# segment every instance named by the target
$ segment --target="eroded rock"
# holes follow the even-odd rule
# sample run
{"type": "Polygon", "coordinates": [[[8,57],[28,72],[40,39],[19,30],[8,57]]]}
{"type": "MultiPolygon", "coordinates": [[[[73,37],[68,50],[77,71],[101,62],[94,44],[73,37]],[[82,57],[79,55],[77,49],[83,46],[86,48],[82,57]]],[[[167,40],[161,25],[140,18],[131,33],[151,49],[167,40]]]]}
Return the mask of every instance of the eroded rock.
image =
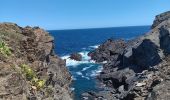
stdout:
{"type": "Polygon", "coordinates": [[[82,59],[82,55],[78,53],[74,53],[70,55],[70,58],[77,61],[81,61],[82,59]]]}
{"type": "Polygon", "coordinates": [[[0,42],[4,41],[11,50],[11,55],[10,55],[6,57],[2,57],[3,53],[0,53],[0,81],[0,99],[3,100],[72,100],[71,92],[69,88],[69,86],[71,82],[72,81],[71,76],[67,68],[66,67],[65,61],[60,58],[56,55],[54,54],[54,50],[53,37],[50,36],[49,33],[38,27],[27,27],[23,28],[18,26],[18,25],[10,23],[1,23],[0,26],[0,42]],[[34,77],[28,80],[27,75],[31,75],[31,77],[34,77]],[[20,66],[27,66],[25,70],[20,66]],[[23,71],[28,71],[26,72],[23,71]]]}
{"type": "Polygon", "coordinates": [[[89,53],[90,57],[97,62],[101,62],[105,61],[108,62],[103,64],[103,69],[98,78],[101,82],[105,84],[106,86],[112,88],[109,90],[105,89],[101,91],[99,91],[99,93],[94,93],[96,97],[92,96],[92,97],[97,98],[97,94],[99,94],[102,98],[101,100],[107,99],[110,100],[159,100],[163,99],[168,100],[169,96],[168,90],[169,82],[168,80],[170,79],[168,73],[169,68],[170,64],[168,62],[170,61],[168,56],[170,52],[170,36],[169,38],[170,32],[170,12],[166,12],[162,14],[157,16],[152,26],[152,30],[143,36],[141,36],[136,39],[130,41],[122,42],[124,40],[110,40],[110,39],[101,45],[95,50],[89,53]],[[109,94],[110,92],[110,96],[106,97],[104,96],[109,94]],[[104,94],[100,94],[103,91],[104,94]],[[110,90],[115,90],[114,92],[110,90]]]}

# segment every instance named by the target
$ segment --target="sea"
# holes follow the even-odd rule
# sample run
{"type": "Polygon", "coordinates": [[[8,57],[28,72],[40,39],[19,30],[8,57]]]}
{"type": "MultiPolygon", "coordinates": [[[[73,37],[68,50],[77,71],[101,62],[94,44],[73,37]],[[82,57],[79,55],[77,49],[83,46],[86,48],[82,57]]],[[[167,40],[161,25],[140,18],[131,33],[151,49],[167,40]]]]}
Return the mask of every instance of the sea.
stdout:
{"type": "Polygon", "coordinates": [[[96,78],[96,76],[100,73],[102,69],[102,65],[101,64],[97,64],[88,57],[88,53],[93,50],[97,48],[97,47],[108,39],[122,39],[129,40],[137,37],[142,35],[146,33],[150,30],[150,26],[129,26],[127,27],[120,27],[100,28],[81,29],[55,30],[48,30],[49,33],[54,37],[55,49],[56,54],[60,56],[62,59],[66,59],[66,65],[72,75],[73,81],[70,87],[74,94],[74,100],[81,100],[81,94],[85,92],[92,91],[100,91],[100,83],[96,78]],[[76,61],[69,59],[69,55],[73,53],[80,53],[82,56],[82,61],[76,61]]]}

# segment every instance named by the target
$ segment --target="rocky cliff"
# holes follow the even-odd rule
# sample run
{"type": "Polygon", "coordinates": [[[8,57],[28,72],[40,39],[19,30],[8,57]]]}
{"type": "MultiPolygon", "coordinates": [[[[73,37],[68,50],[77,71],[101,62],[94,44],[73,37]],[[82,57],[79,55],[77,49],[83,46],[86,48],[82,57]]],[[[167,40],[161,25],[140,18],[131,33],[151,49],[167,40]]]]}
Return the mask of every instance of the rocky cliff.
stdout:
{"type": "Polygon", "coordinates": [[[113,100],[170,100],[169,90],[170,84],[169,77],[170,79],[169,71],[170,65],[169,61],[170,57],[169,58],[170,50],[170,12],[166,12],[159,15],[157,15],[155,20],[150,31],[143,36],[137,38],[133,40],[128,41],[118,40],[112,40],[110,39],[101,45],[95,50],[89,53],[90,57],[97,62],[101,62],[105,61],[106,62],[103,66],[103,69],[98,78],[108,88],[98,93],[94,93],[90,92],[85,95],[89,98],[113,100]]]}
{"type": "Polygon", "coordinates": [[[54,38],[49,35],[49,33],[38,27],[33,27],[33,28],[28,26],[24,28],[18,26],[18,25],[11,23],[1,23],[0,26],[0,99],[3,100],[72,100],[71,97],[71,93],[69,89],[69,85],[71,82],[71,76],[69,72],[66,67],[65,62],[56,55],[55,54],[53,50],[54,48],[53,42],[54,38]]]}
{"type": "Polygon", "coordinates": [[[153,29],[154,28],[164,21],[169,19],[170,17],[170,11],[166,11],[168,12],[165,12],[156,16],[154,21],[151,27],[153,29]]]}

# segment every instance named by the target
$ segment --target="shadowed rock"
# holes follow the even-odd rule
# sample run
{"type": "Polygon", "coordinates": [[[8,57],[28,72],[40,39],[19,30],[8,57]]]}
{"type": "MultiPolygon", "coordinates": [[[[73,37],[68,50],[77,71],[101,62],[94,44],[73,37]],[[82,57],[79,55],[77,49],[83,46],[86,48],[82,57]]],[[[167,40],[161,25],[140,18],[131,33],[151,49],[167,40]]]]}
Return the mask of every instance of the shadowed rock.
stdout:
{"type": "Polygon", "coordinates": [[[82,59],[82,55],[77,53],[74,53],[70,55],[70,58],[77,61],[81,61],[82,59]]]}
{"type": "Polygon", "coordinates": [[[141,70],[149,68],[151,66],[153,66],[157,64],[161,61],[160,57],[158,53],[158,48],[151,40],[147,39],[145,39],[145,41],[144,39],[140,45],[133,48],[132,49],[132,58],[130,58],[132,65],[136,65],[141,68],[138,69],[143,69],[141,70]]]}
{"type": "Polygon", "coordinates": [[[130,41],[116,40],[108,40],[104,43],[99,46],[96,50],[90,52],[89,55],[94,60],[97,62],[101,62],[106,61],[103,65],[103,69],[99,76],[97,77],[101,82],[105,84],[107,88],[112,88],[110,89],[105,89],[96,93],[92,93],[96,96],[89,94],[90,96],[96,98],[101,97],[101,100],[105,99],[112,100],[158,100],[165,99],[169,98],[168,90],[170,77],[168,73],[169,68],[170,64],[169,62],[170,44],[170,12],[166,12],[157,16],[152,26],[152,30],[143,36],[141,36],[136,39],[130,41]],[[110,96],[105,97],[109,94],[110,96]],[[164,93],[164,89],[165,91],[167,93],[164,93]]]}
{"type": "Polygon", "coordinates": [[[169,26],[163,26],[159,28],[160,32],[159,38],[160,40],[160,48],[164,50],[164,53],[168,53],[169,55],[170,51],[170,31],[168,27],[169,26]]]}

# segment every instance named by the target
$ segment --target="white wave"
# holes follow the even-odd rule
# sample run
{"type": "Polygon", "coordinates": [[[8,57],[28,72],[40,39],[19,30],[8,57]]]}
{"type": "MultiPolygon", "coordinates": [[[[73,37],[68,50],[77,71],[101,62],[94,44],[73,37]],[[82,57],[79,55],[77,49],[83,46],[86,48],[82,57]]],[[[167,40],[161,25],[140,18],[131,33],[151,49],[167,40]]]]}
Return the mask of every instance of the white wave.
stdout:
{"type": "Polygon", "coordinates": [[[69,58],[70,56],[71,55],[67,55],[60,58],[67,60],[66,61],[66,66],[71,66],[75,67],[81,64],[90,63],[96,63],[93,61],[89,59],[91,59],[88,55],[88,51],[82,51],[84,52],[80,52],[78,53],[82,55],[82,61],[77,61],[69,58]]]}
{"type": "Polygon", "coordinates": [[[78,80],[73,76],[70,77],[74,80],[78,80]]]}
{"type": "Polygon", "coordinates": [[[82,51],[84,52],[80,52],[78,53],[82,55],[82,60],[85,61],[89,61],[90,60],[90,56],[89,58],[88,53],[90,52],[86,51],[82,51]]]}
{"type": "Polygon", "coordinates": [[[90,68],[94,66],[95,65],[90,65],[89,67],[85,67],[81,70],[84,71],[85,71],[90,68]]]}
{"type": "Polygon", "coordinates": [[[76,89],[72,87],[71,86],[70,90],[73,91],[76,89]]]}
{"type": "Polygon", "coordinates": [[[89,80],[90,80],[90,78],[83,75],[82,72],[78,71],[80,72],[76,72],[77,75],[81,76],[81,77],[86,79],[89,80]]]}
{"type": "Polygon", "coordinates": [[[80,72],[76,72],[76,74],[82,76],[83,74],[79,71],[80,72]]]}
{"type": "Polygon", "coordinates": [[[71,66],[75,67],[81,64],[89,63],[93,63],[95,62],[88,60],[90,61],[76,61],[69,58],[67,59],[66,60],[66,66],[71,66]]]}
{"type": "Polygon", "coordinates": [[[90,78],[85,76],[82,76],[82,78],[84,78],[88,80],[90,80],[90,78]]]}
{"type": "Polygon", "coordinates": [[[81,70],[84,71],[85,71],[91,67],[89,66],[90,67],[86,67],[81,70]]]}
{"type": "MultiPolygon", "coordinates": [[[[68,58],[71,56],[69,55],[67,55],[60,58],[65,59],[66,59],[66,66],[74,66],[75,67],[81,64],[88,63],[94,63],[96,62],[90,59],[92,58],[88,56],[89,51],[83,51],[78,53],[82,55],[82,61],[76,61],[72,59],[68,58]]],[[[99,45],[94,45],[96,46],[89,46],[89,47],[94,49],[99,47],[99,45]]],[[[84,47],[83,49],[85,49],[84,47]]]]}
{"type": "Polygon", "coordinates": [[[91,48],[95,49],[99,47],[101,45],[96,45],[92,46],[88,46],[91,48]]]}
{"type": "MultiPolygon", "coordinates": [[[[103,67],[101,66],[97,66],[99,67],[95,70],[94,70],[90,73],[90,77],[94,77],[100,74],[100,73],[103,69],[103,67]]],[[[88,73],[88,75],[89,75],[89,74],[88,73]]]]}

